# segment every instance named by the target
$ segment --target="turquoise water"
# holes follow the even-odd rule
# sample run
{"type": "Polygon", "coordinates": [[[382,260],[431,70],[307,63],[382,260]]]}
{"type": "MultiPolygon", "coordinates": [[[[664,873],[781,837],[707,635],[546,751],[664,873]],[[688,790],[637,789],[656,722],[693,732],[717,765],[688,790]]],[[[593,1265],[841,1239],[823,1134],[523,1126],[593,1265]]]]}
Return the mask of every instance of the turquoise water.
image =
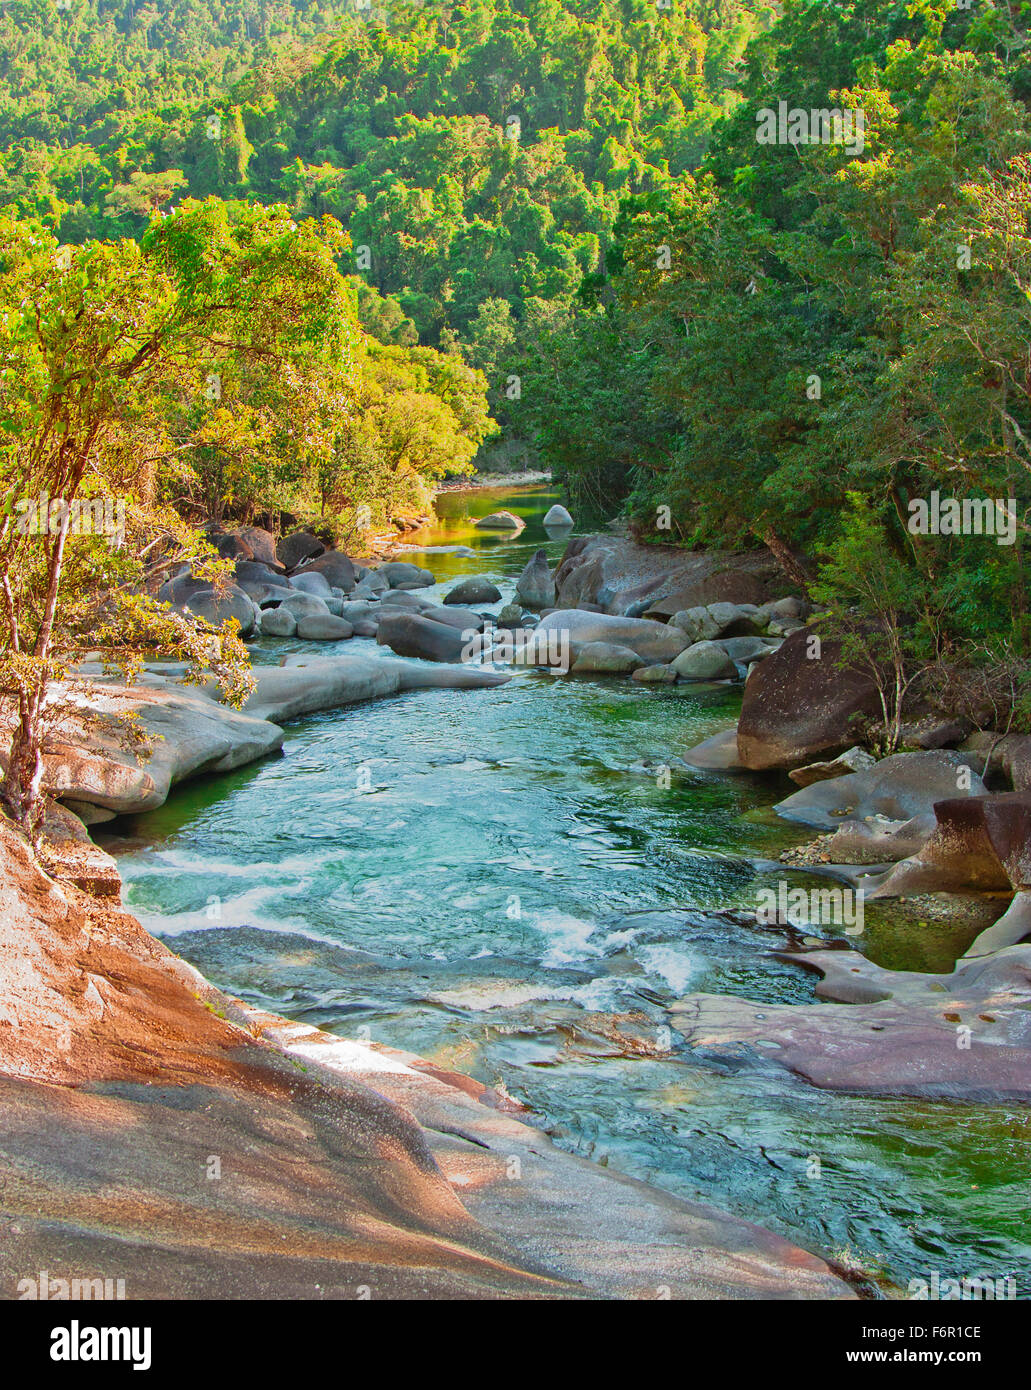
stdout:
{"type": "MultiPolygon", "coordinates": [[[[127,902],[147,927],[229,992],[343,1035],[381,1040],[506,1087],[562,1145],[679,1193],[733,1210],[814,1250],[902,1285],[915,1276],[1013,1272],[1025,1297],[1031,1269],[1025,1214],[1031,1173],[1026,1112],[1017,1108],[842,1097],[815,1090],[768,1062],[730,1071],[688,1059],[664,1030],[670,1001],[692,991],[729,992],[766,1002],[811,1000],[813,977],[774,955],[789,939],[745,919],[766,872],[754,866],[805,836],[768,813],[785,789],[773,781],[677,771],[676,756],[735,717],[739,696],[727,687],[641,687],[621,679],[560,678],[524,670],[497,690],[416,692],[306,720],[289,728],[284,757],[183,787],[157,812],[117,823],[107,843],[119,857],[127,902]]],[[[566,542],[546,537],[538,520],[556,496],[542,487],[513,494],[448,494],[440,499],[441,524],[415,540],[472,547],[477,554],[414,556],[442,579],[441,594],[461,575],[487,573],[509,598],[517,574],[540,543],[557,559],[566,542]],[[468,519],[503,506],[528,518],[521,536],[477,533],[468,519]]],[[[255,661],[272,662],[311,643],[255,643],[255,661]]],[[[358,638],[339,649],[384,650],[358,638]]]]}

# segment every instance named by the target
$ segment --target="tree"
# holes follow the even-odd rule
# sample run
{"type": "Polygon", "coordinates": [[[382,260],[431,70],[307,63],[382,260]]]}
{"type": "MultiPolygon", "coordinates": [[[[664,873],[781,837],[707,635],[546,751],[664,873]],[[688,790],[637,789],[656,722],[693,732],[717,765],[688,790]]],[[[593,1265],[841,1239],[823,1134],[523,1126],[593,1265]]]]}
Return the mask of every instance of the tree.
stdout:
{"type": "Polygon", "coordinates": [[[0,798],[16,821],[35,836],[40,823],[44,740],[76,680],[73,668],[87,650],[101,649],[131,666],[148,647],[176,650],[217,675],[224,697],[238,703],[247,693],[245,653],[231,623],[206,636],[142,594],[143,560],[105,554],[97,536],[68,564],[84,501],[115,496],[127,506],[140,550],[161,543],[174,560],[202,548],[184,538],[155,505],[155,475],[159,464],[182,448],[168,428],[176,406],[203,395],[213,375],[255,391],[261,375],[260,416],[267,400],[294,413],[278,422],[287,438],[303,430],[317,449],[320,429],[331,437],[338,423],[320,395],[328,369],[342,381],[354,347],[350,302],[334,262],[343,245],[338,225],[296,227],[282,209],[250,209],[231,226],[224,205],[213,200],[154,223],[141,246],[129,240],[60,248],[52,236],[7,217],[0,222],[0,590],[2,601],[0,691],[15,703],[14,727],[0,798]]]}

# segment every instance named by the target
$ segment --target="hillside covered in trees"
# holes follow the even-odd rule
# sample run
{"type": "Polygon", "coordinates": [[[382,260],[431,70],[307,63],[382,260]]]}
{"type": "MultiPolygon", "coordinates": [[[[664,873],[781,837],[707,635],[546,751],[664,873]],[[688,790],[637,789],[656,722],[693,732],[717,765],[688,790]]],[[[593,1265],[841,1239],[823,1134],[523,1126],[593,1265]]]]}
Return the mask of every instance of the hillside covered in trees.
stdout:
{"type": "Polygon", "coordinates": [[[149,223],[199,199],[223,200],[231,222],[251,203],[282,207],[294,222],[332,217],[347,233],[336,258],[361,325],[363,363],[352,413],[319,464],[296,461],[231,485],[233,441],[209,419],[203,454],[188,448],[167,495],[201,510],[291,505],[354,520],[370,502],[377,521],[419,504],[425,482],[478,461],[541,458],[580,505],[604,514],[625,506],[640,534],[683,543],[767,545],[793,578],[824,585],[824,601],[906,627],[913,654],[933,661],[961,647],[1025,652],[1029,641],[1023,555],[1031,448],[1029,56],[1026,4],[795,0],[778,10],[723,0],[507,0],[503,3],[366,5],[225,4],[12,0],[0,18],[0,201],[65,244],[144,236],[149,223]],[[859,112],[860,140],[757,139],[757,120],[779,105],[859,112]],[[922,535],[910,518],[938,498],[999,500],[1010,536],[922,535]]]}

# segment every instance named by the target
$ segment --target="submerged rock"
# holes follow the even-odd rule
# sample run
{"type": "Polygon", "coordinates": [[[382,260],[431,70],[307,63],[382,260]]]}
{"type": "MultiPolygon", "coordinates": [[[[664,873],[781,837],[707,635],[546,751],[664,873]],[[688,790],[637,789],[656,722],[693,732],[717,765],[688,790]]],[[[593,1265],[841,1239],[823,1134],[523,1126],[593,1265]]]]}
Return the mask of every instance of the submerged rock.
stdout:
{"type": "Polygon", "coordinates": [[[690,1048],[710,1059],[732,1061],[736,1067],[761,1058],[795,1072],[818,1087],[854,1093],[915,1096],[968,1101],[1031,1101],[1031,946],[1014,946],[983,959],[960,963],[948,976],[882,969],[855,952],[821,951],[787,957],[824,975],[818,994],[836,1004],[781,1005],[706,994],[691,995],[672,1008],[672,1022],[690,1048]],[[969,1045],[959,1045],[964,1028],[969,1045]]]}

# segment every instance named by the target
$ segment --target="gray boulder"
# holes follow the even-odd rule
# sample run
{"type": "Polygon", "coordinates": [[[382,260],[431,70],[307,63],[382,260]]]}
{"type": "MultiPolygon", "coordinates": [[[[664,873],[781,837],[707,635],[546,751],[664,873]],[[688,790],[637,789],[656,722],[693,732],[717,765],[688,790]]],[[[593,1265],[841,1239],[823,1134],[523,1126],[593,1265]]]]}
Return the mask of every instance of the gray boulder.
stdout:
{"type": "Polygon", "coordinates": [[[516,600],[527,608],[538,609],[553,607],[556,601],[556,588],[545,550],[539,549],[524,568],[517,582],[516,589],[516,600]]]}
{"type": "Polygon", "coordinates": [[[580,647],[571,668],[573,673],[601,673],[624,674],[632,672],[643,665],[642,659],[632,650],[614,643],[602,642],[589,642],[580,647]]]}
{"type": "Polygon", "coordinates": [[[524,616],[523,611],[518,604],[508,604],[501,609],[496,620],[496,627],[514,629],[522,626],[524,616]]]}
{"type": "Polygon", "coordinates": [[[461,581],[447,593],[443,600],[444,605],[463,605],[483,603],[489,604],[500,601],[502,597],[500,590],[486,578],[481,576],[472,576],[461,581]]]}
{"type": "Polygon", "coordinates": [[[674,683],[677,678],[676,672],[670,664],[654,664],[653,665],[641,666],[632,672],[632,679],[641,683],[649,684],[674,683]]]}
{"type": "Polygon", "coordinates": [[[628,647],[649,664],[672,661],[688,644],[687,636],[677,628],[647,619],[638,619],[574,609],[558,609],[546,615],[536,629],[543,635],[550,631],[567,634],[568,640],[574,646],[590,642],[607,642],[628,647]]]}
{"type": "Polygon", "coordinates": [[[364,576],[350,592],[350,598],[378,598],[389,591],[389,584],[386,578],[374,571],[364,576]]]}
{"type": "Polygon", "coordinates": [[[302,572],[292,576],[290,583],[293,588],[325,599],[330,597],[333,591],[329,582],[323,574],[316,571],[302,572]]]}
{"type": "Polygon", "coordinates": [[[986,790],[980,776],[972,770],[973,756],[954,752],[932,751],[897,754],[879,761],[871,768],[811,784],[778,803],[774,809],[785,818],[821,829],[837,828],[846,817],[860,821],[876,815],[901,822],[931,813],[937,802],[984,795],[986,790]]]}
{"type": "Polygon", "coordinates": [[[251,598],[239,587],[231,584],[219,595],[208,582],[185,576],[168,582],[159,589],[157,597],[181,612],[188,612],[216,627],[232,617],[239,624],[240,635],[246,637],[252,633],[255,625],[255,610],[251,598]]]}
{"type": "Polygon", "coordinates": [[[709,737],[683,754],[684,763],[694,768],[710,771],[738,771],[743,770],[738,759],[736,725],[709,737]]]}
{"type": "Polygon", "coordinates": [[[525,522],[514,514],[506,510],[502,510],[485,516],[474,521],[474,525],[480,529],[521,531],[525,526],[525,522]]]}
{"type": "Polygon", "coordinates": [[[560,528],[565,527],[571,527],[574,523],[573,518],[566,508],[559,504],[554,504],[545,515],[542,524],[546,527],[560,528]]]}
{"type": "MultiPolygon", "coordinates": [[[[671,624],[683,630],[693,642],[714,639],[719,635],[720,627],[707,608],[699,606],[677,612],[671,619],[671,624]]],[[[649,605],[644,601],[644,607],[649,605]]]]}
{"type": "Polygon", "coordinates": [[[340,617],[328,613],[302,616],[297,621],[296,635],[301,639],[322,641],[329,640],[344,640],[352,637],[353,629],[350,623],[340,617]]]}
{"type": "Polygon", "coordinates": [[[260,630],[263,635],[285,638],[293,637],[297,630],[297,620],[294,614],[280,606],[263,610],[260,623],[260,630]]]}
{"type": "Polygon", "coordinates": [[[716,623],[719,635],[727,637],[757,635],[761,632],[761,624],[756,620],[757,608],[752,605],[745,605],[727,602],[718,602],[707,605],[712,620],[716,623]]]}
{"type": "MultiPolygon", "coordinates": [[[[461,631],[467,630],[480,631],[484,625],[484,620],[481,615],[470,609],[437,605],[430,605],[419,610],[419,616],[424,617],[434,622],[441,623],[461,631]]],[[[405,608],[395,607],[392,592],[382,600],[380,607],[381,619],[390,615],[410,611],[405,608]]]]}
{"type": "Polygon", "coordinates": [[[435,582],[434,576],[430,571],[407,562],[387,562],[379,566],[373,573],[386,580],[390,588],[416,588],[432,586],[435,582]]]}
{"type": "Polygon", "coordinates": [[[777,648],[780,643],[759,637],[743,636],[717,639],[714,644],[723,649],[734,662],[746,663],[761,659],[777,648]]]}
{"type": "Polygon", "coordinates": [[[684,680],[704,680],[734,678],[738,673],[734,662],[721,647],[711,641],[703,641],[694,644],[676,656],[671,664],[678,677],[684,680]]]}
{"type": "Polygon", "coordinates": [[[312,616],[331,616],[329,608],[324,600],[316,596],[299,592],[294,594],[282,603],[281,607],[292,613],[296,619],[312,616]]]}

